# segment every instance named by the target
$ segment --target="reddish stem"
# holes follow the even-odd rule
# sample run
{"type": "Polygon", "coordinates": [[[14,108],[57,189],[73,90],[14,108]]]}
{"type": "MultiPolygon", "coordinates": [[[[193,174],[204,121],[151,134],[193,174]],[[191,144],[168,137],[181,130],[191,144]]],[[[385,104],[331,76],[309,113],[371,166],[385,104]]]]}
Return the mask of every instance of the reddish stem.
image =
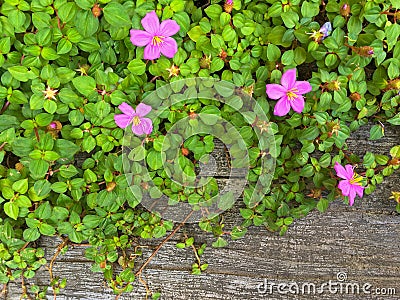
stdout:
{"type": "Polygon", "coordinates": [[[10,104],[10,103],[11,102],[7,101],[2,108],[0,112],[0,115],[3,114],[10,104]]]}

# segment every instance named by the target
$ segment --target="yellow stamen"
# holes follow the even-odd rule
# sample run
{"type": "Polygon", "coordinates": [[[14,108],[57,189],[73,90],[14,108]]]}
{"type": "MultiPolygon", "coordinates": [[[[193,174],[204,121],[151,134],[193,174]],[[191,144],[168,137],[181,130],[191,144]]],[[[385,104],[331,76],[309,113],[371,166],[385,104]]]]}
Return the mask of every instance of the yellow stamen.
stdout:
{"type": "Polygon", "coordinates": [[[361,187],[361,183],[359,182],[361,182],[363,178],[362,177],[355,173],[350,181],[350,184],[360,185],[361,187]]]}
{"type": "Polygon", "coordinates": [[[140,118],[137,116],[136,115],[133,119],[133,124],[136,126],[140,124],[141,122],[140,118]]]}
{"type": "Polygon", "coordinates": [[[287,91],[287,96],[288,100],[294,100],[298,98],[298,95],[296,94],[298,91],[298,89],[294,88],[290,89],[292,90],[287,91]]]}
{"type": "Polygon", "coordinates": [[[154,36],[152,40],[152,45],[157,46],[161,44],[162,42],[163,44],[163,41],[164,37],[162,36],[154,36]]]}

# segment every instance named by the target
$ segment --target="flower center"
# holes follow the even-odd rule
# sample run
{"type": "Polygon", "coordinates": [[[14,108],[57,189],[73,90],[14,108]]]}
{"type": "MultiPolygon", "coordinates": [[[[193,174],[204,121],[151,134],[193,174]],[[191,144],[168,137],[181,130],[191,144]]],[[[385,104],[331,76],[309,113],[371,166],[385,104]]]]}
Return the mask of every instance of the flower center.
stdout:
{"type": "Polygon", "coordinates": [[[133,119],[133,123],[135,127],[136,126],[140,124],[141,122],[140,118],[137,116],[136,115],[133,119]]]}
{"type": "Polygon", "coordinates": [[[361,182],[363,178],[357,174],[355,172],[352,178],[349,182],[350,182],[350,184],[356,185],[360,185],[361,187],[361,183],[359,182],[361,182]]]}
{"type": "Polygon", "coordinates": [[[162,42],[163,44],[163,41],[164,37],[162,36],[154,36],[152,39],[152,45],[157,46],[159,46],[162,42]]]}
{"type": "Polygon", "coordinates": [[[298,97],[298,95],[296,94],[298,91],[298,89],[294,88],[290,89],[292,90],[287,91],[287,94],[288,100],[292,101],[293,100],[297,99],[298,97]]]}

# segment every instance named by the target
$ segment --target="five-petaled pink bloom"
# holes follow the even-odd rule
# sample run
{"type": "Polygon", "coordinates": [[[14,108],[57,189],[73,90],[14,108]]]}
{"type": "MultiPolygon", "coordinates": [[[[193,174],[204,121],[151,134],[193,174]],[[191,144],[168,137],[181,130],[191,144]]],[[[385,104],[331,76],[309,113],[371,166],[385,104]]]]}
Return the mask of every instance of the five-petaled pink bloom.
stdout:
{"type": "Polygon", "coordinates": [[[339,182],[338,187],[341,190],[343,195],[349,197],[349,205],[352,206],[357,193],[360,198],[363,196],[364,187],[361,185],[362,177],[355,173],[352,166],[348,164],[344,167],[337,162],[336,161],[334,168],[336,172],[338,177],[344,179],[339,182]]]}
{"type": "Polygon", "coordinates": [[[290,110],[291,106],[295,112],[300,113],[304,110],[305,103],[304,99],[302,95],[310,92],[312,88],[309,82],[305,81],[296,81],[296,69],[290,69],[283,74],[281,78],[281,84],[266,84],[266,92],[269,98],[276,100],[279,99],[275,106],[274,111],[274,115],[281,116],[285,116],[290,110]]]}
{"type": "Polygon", "coordinates": [[[180,30],[180,27],[175,20],[164,20],[160,25],[159,19],[155,12],[156,11],[150,11],[141,21],[144,31],[132,29],[130,32],[131,37],[130,38],[131,42],[136,46],[141,47],[146,46],[144,50],[144,59],[152,60],[159,58],[161,54],[172,59],[178,50],[177,43],[171,36],[175,34],[180,30]]]}
{"type": "Polygon", "coordinates": [[[127,103],[123,102],[123,103],[117,107],[124,113],[113,116],[117,126],[124,129],[132,122],[132,132],[137,135],[150,134],[153,129],[152,120],[148,118],[143,118],[152,110],[151,106],[141,103],[136,107],[136,110],[131,107],[127,103]]]}

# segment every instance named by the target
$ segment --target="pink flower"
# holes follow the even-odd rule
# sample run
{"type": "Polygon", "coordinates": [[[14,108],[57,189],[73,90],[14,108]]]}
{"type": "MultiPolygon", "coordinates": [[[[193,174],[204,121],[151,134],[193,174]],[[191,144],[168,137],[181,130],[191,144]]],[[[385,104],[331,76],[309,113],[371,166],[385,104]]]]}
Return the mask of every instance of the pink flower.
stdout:
{"type": "Polygon", "coordinates": [[[349,197],[349,204],[351,207],[354,203],[356,193],[360,198],[363,197],[363,193],[364,187],[361,185],[362,177],[355,173],[352,166],[348,164],[344,167],[337,162],[336,161],[334,168],[336,172],[338,177],[344,179],[339,182],[338,187],[341,190],[343,195],[349,197]]]}
{"type": "Polygon", "coordinates": [[[266,84],[266,92],[269,98],[274,99],[279,99],[275,106],[274,111],[274,115],[281,116],[287,115],[291,106],[295,112],[300,113],[303,111],[305,104],[302,94],[306,94],[312,90],[311,84],[306,81],[296,81],[296,69],[290,69],[285,72],[282,76],[281,80],[281,84],[266,84]]]}
{"type": "Polygon", "coordinates": [[[144,50],[144,59],[152,60],[159,58],[161,54],[172,59],[178,50],[176,41],[170,37],[175,34],[180,30],[180,26],[173,20],[164,20],[161,25],[155,11],[153,11],[146,14],[146,15],[141,21],[144,31],[132,29],[130,32],[131,37],[130,40],[134,45],[139,47],[146,46],[144,50]]]}
{"type": "Polygon", "coordinates": [[[141,103],[136,107],[136,111],[130,106],[125,102],[117,107],[124,113],[120,114],[114,116],[114,119],[118,127],[125,129],[132,122],[132,132],[137,135],[148,134],[152,132],[153,128],[151,119],[143,117],[148,114],[152,110],[151,106],[141,103]]]}

